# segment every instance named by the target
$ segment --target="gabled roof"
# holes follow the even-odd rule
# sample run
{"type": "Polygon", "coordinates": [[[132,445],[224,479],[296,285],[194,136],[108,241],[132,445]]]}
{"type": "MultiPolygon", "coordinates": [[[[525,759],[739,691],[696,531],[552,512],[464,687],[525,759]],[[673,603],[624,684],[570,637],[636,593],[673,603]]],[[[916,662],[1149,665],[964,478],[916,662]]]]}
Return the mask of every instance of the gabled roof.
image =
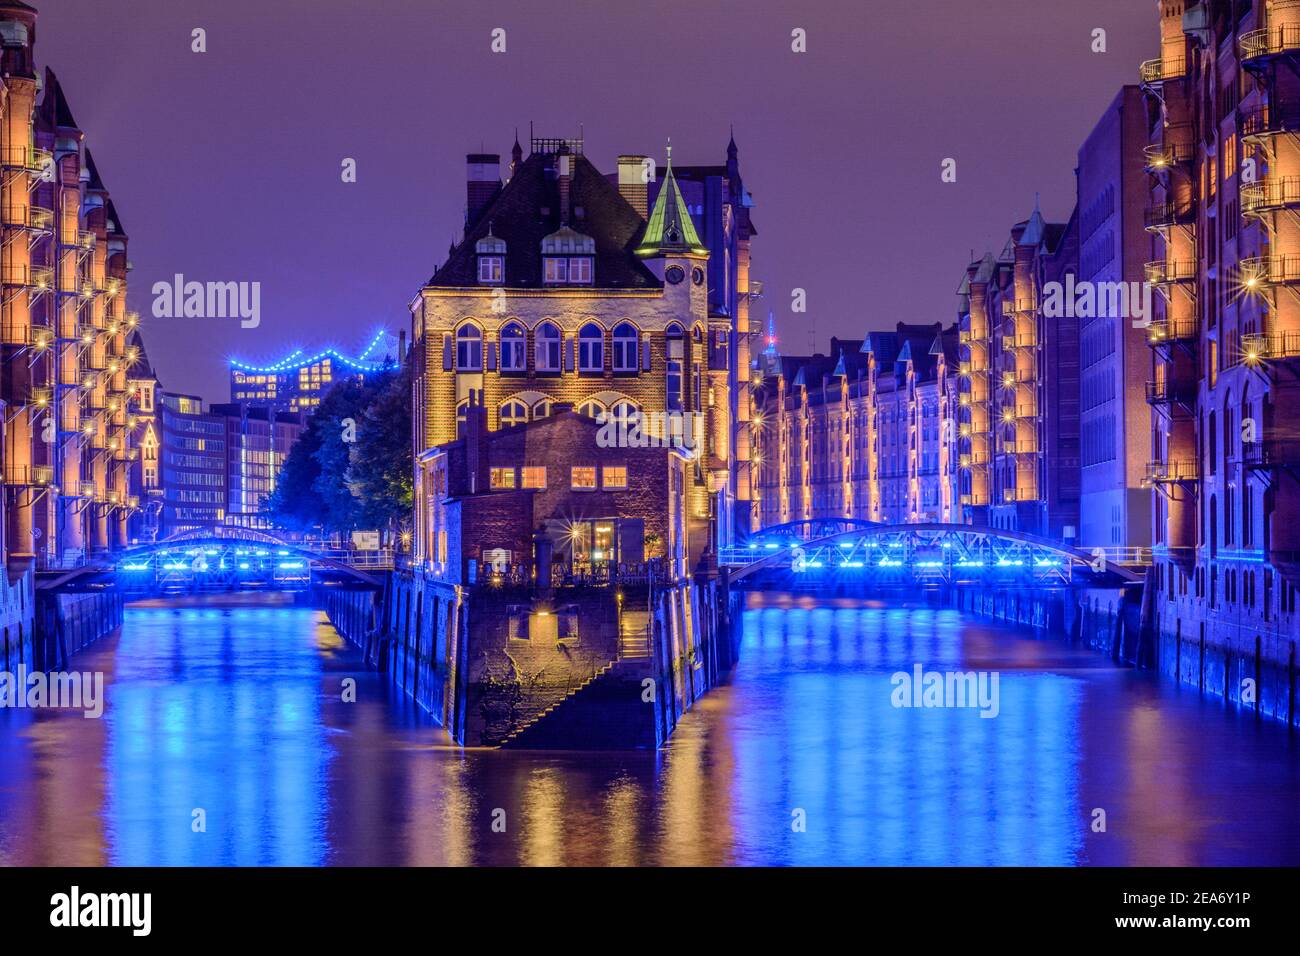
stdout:
{"type": "Polygon", "coordinates": [[[52,69],[47,66],[44,88],[45,92],[42,101],[42,107],[53,126],[74,129],[79,128],[72,114],[58,78],[52,69]]]}
{"type": "MultiPolygon", "coordinates": [[[[538,152],[528,156],[459,243],[451,248],[448,259],[427,282],[431,287],[477,287],[476,242],[491,233],[506,243],[504,283],[507,288],[543,288],[541,240],[561,228],[559,188],[554,171],[554,154],[538,152]]],[[[570,226],[595,242],[594,288],[658,288],[661,283],[632,252],[633,244],[642,228],[642,218],[583,155],[573,155],[570,188],[570,226]]]]}
{"type": "Polygon", "coordinates": [[[128,347],[136,347],[138,351],[137,358],[127,370],[128,378],[139,379],[155,378],[155,374],[151,366],[147,353],[142,335],[138,329],[133,329],[129,335],[126,343],[128,347]]]}
{"type": "Polygon", "coordinates": [[[657,197],[643,236],[636,249],[636,255],[651,256],[667,252],[690,252],[700,254],[708,253],[702,244],[674,176],[670,152],[663,183],[657,197]]]}

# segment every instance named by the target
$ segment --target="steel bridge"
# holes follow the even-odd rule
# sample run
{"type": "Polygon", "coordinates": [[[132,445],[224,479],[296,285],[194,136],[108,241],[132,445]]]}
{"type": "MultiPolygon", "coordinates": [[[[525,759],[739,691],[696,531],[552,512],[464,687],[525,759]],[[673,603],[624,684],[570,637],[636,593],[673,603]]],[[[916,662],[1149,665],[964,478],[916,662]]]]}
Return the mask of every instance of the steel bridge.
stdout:
{"type": "Polygon", "coordinates": [[[184,532],[152,544],[139,546],[102,557],[61,575],[48,577],[39,584],[42,590],[86,590],[114,586],[131,595],[264,590],[289,591],[306,590],[315,582],[331,582],[347,586],[382,587],[382,578],[372,572],[393,568],[393,552],[322,550],[289,542],[267,532],[250,529],[221,527],[184,532]]]}
{"type": "Polygon", "coordinates": [[[741,545],[719,550],[719,565],[728,568],[730,581],[789,576],[799,585],[852,587],[856,582],[876,586],[938,586],[964,583],[1033,586],[1064,586],[1081,583],[1116,586],[1143,580],[1140,566],[1099,549],[1092,553],[1029,534],[968,525],[936,524],[887,525],[855,519],[815,519],[770,527],[755,533],[741,545]]]}

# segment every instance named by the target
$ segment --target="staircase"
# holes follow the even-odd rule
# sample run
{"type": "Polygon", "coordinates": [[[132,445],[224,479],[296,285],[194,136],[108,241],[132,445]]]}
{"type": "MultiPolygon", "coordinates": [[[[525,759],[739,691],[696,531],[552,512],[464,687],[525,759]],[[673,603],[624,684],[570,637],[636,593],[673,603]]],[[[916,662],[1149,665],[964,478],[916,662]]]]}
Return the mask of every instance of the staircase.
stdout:
{"type": "Polygon", "coordinates": [[[647,660],[650,656],[650,632],[648,616],[645,612],[624,612],[620,617],[619,660],[647,660]]]}
{"type": "Polygon", "coordinates": [[[654,749],[658,744],[655,715],[657,704],[642,701],[642,681],[649,658],[648,647],[643,659],[624,659],[608,663],[566,696],[508,735],[500,744],[504,748],[607,750],[654,749]]]}

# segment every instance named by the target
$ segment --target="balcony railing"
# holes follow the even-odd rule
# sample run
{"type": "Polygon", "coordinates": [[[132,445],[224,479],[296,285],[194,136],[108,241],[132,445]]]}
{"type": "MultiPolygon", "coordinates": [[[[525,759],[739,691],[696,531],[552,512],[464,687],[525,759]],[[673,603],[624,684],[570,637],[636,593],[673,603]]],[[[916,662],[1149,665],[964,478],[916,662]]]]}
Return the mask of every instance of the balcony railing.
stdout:
{"type": "Polygon", "coordinates": [[[1034,455],[1038,453],[1039,449],[1036,441],[1032,440],[1020,440],[1016,441],[1003,441],[1001,449],[1004,454],[1017,455],[1034,455]]]}
{"type": "Polygon", "coordinates": [[[1247,365],[1265,360],[1300,357],[1300,331],[1283,331],[1260,334],[1242,335],[1242,358],[1247,365]]]}
{"type": "Polygon", "coordinates": [[[1191,390],[1179,387],[1167,380],[1150,381],[1146,383],[1146,400],[1149,405],[1188,404],[1192,399],[1194,394],[1191,390]]]}
{"type": "Polygon", "coordinates": [[[1244,184],[1240,187],[1241,210],[1243,214],[1255,214],[1300,204],[1300,177],[1292,176],[1280,177],[1272,176],[1260,181],[1244,184]]]}
{"type": "Polygon", "coordinates": [[[1252,63],[1267,58],[1291,53],[1300,52],[1300,25],[1283,25],[1247,32],[1240,37],[1239,46],[1243,64],[1252,63]]]}
{"type": "Polygon", "coordinates": [[[25,206],[17,206],[5,207],[0,215],[0,220],[6,228],[23,229],[38,233],[47,233],[52,231],[53,225],[53,212],[47,208],[30,204],[25,206]]]}
{"type": "Polygon", "coordinates": [[[1002,336],[1001,342],[1004,349],[1031,349],[1037,347],[1037,337],[1035,333],[1025,333],[1006,335],[1002,336]]]}
{"type": "Polygon", "coordinates": [[[1184,77],[1186,70],[1186,62],[1184,58],[1158,58],[1142,62],[1139,71],[1141,84],[1147,86],[1156,86],[1168,81],[1184,77]]]}
{"type": "Polygon", "coordinates": [[[1285,440],[1274,439],[1256,442],[1244,442],[1242,446],[1242,461],[1247,467],[1262,470],[1283,467],[1290,467],[1300,464],[1300,441],[1293,439],[1285,440]]]}
{"type": "Polygon", "coordinates": [[[1199,477],[1199,470],[1198,463],[1192,459],[1168,462],[1160,461],[1146,463],[1145,483],[1149,484],[1172,483],[1190,481],[1196,481],[1199,477]]]}
{"type": "Polygon", "coordinates": [[[1166,138],[1162,143],[1148,145],[1143,148],[1145,158],[1144,168],[1149,174],[1184,166],[1188,166],[1194,161],[1194,149],[1191,140],[1173,139],[1166,138]]]}
{"type": "Polygon", "coordinates": [[[974,507],[985,506],[989,504],[989,499],[987,495],[981,494],[963,494],[960,499],[961,505],[968,507],[974,507]]]}
{"type": "Polygon", "coordinates": [[[53,467],[45,465],[6,464],[3,469],[4,484],[12,486],[39,487],[45,487],[53,484],[53,467]]]}
{"type": "Polygon", "coordinates": [[[1274,255],[1241,259],[1238,264],[1239,283],[1246,291],[1253,291],[1262,284],[1288,284],[1300,281],[1300,255],[1274,255]]]}
{"type": "Polygon", "coordinates": [[[1184,202],[1168,202],[1156,204],[1145,211],[1145,226],[1148,231],[1157,231],[1177,225],[1185,225],[1194,222],[1196,207],[1191,201],[1184,202]]]}
{"type": "Polygon", "coordinates": [[[34,172],[40,172],[44,170],[52,158],[50,151],[32,146],[14,145],[7,145],[0,152],[0,160],[4,167],[12,169],[24,169],[34,172]]]}
{"type": "Polygon", "coordinates": [[[1170,260],[1166,259],[1146,263],[1144,269],[1147,281],[1156,285],[1192,281],[1196,276],[1196,262],[1192,260],[1170,260]]]}
{"type": "Polygon", "coordinates": [[[982,343],[987,340],[987,334],[983,332],[974,332],[970,330],[961,330],[959,333],[959,343],[963,345],[968,345],[982,343]]]}
{"type": "Polygon", "coordinates": [[[1244,142],[1253,143],[1281,134],[1300,130],[1300,111],[1269,105],[1265,105],[1242,111],[1238,113],[1238,127],[1241,138],[1244,142]]]}
{"type": "Polygon", "coordinates": [[[1195,341],[1199,333],[1198,320],[1194,317],[1176,317],[1157,320],[1153,320],[1148,328],[1148,341],[1150,345],[1155,346],[1187,341],[1195,341]]]}

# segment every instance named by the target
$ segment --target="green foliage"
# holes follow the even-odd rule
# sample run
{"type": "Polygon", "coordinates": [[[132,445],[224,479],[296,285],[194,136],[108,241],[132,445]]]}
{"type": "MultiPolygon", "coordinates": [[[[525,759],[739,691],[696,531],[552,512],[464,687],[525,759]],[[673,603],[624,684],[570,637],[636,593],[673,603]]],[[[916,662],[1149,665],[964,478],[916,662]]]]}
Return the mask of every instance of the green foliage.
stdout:
{"type": "Polygon", "coordinates": [[[410,367],[367,374],[363,381],[353,376],[339,381],[323,396],[286,460],[268,505],[275,523],[293,530],[338,533],[372,529],[395,530],[410,514],[413,496],[411,434],[410,367]]]}

